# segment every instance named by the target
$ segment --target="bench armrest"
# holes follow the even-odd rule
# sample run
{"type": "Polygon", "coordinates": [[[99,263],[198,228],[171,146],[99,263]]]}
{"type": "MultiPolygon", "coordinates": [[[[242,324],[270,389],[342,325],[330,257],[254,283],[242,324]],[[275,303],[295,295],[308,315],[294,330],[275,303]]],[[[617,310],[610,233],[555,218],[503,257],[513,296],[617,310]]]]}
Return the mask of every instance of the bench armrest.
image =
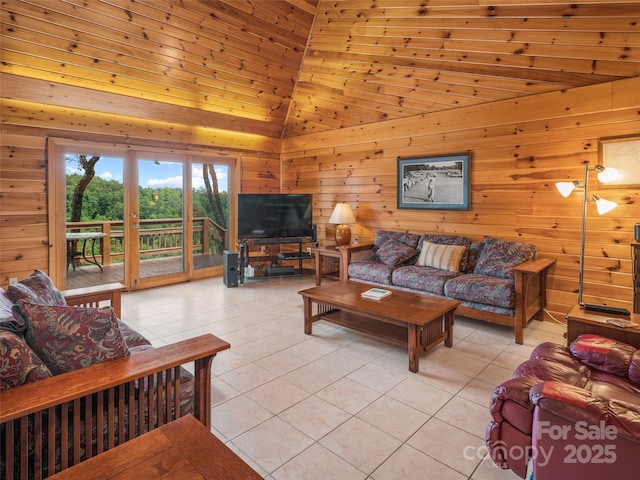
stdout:
{"type": "Polygon", "coordinates": [[[66,290],[62,292],[68,305],[73,306],[96,307],[100,306],[100,302],[108,302],[113,308],[118,318],[121,318],[121,294],[127,288],[122,283],[116,282],[107,284],[66,290]]]}

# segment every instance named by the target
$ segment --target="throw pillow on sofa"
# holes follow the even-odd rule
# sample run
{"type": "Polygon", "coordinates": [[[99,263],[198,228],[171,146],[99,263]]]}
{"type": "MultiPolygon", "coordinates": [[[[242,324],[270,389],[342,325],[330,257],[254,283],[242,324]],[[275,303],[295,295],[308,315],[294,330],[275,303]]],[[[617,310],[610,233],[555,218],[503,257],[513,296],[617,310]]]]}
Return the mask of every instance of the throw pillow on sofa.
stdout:
{"type": "Polygon", "coordinates": [[[118,325],[118,320],[112,307],[89,308],[68,306],[52,306],[35,304],[20,300],[13,311],[20,314],[27,320],[28,327],[24,336],[28,344],[49,368],[54,375],[64,373],[95,364],[129,355],[129,351],[118,325]]]}
{"type": "Polygon", "coordinates": [[[418,254],[418,250],[406,244],[399,241],[390,240],[384,244],[376,251],[375,256],[377,260],[384,264],[392,267],[400,265],[412,259],[418,254]]]}
{"type": "Polygon", "coordinates": [[[418,266],[425,266],[448,271],[456,272],[460,271],[460,267],[461,261],[467,249],[467,246],[458,246],[432,243],[428,241],[424,240],[417,263],[418,266]]]}
{"type": "Polygon", "coordinates": [[[490,237],[486,241],[475,268],[474,273],[494,277],[509,279],[514,279],[512,268],[526,261],[536,257],[536,250],[534,245],[529,243],[507,241],[490,237]]]}
{"type": "Polygon", "coordinates": [[[3,390],[42,379],[52,376],[51,372],[49,369],[28,345],[25,340],[15,333],[4,330],[0,330],[0,390],[3,390]]]}
{"type": "Polygon", "coordinates": [[[45,305],[55,305],[66,306],[66,301],[61,292],[57,289],[48,275],[41,271],[36,269],[33,274],[17,283],[8,287],[7,292],[13,303],[18,303],[19,300],[24,300],[45,305]]]}

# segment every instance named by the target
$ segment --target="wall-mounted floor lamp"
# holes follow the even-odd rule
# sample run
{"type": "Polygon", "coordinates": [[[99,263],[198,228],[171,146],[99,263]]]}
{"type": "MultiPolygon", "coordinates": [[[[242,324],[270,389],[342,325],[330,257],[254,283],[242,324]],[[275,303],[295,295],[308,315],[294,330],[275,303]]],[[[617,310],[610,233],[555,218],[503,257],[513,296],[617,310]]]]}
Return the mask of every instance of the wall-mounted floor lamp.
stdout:
{"type": "MultiPolygon", "coordinates": [[[[590,169],[588,163],[584,164],[584,178],[582,184],[578,181],[556,183],[557,188],[563,197],[568,197],[574,190],[578,189],[583,191],[582,217],[580,249],[578,302],[584,309],[610,313],[623,314],[629,314],[628,310],[619,308],[601,305],[587,304],[583,303],[584,259],[587,204],[590,200],[588,196],[588,184],[589,170],[597,172],[599,181],[603,183],[609,183],[618,176],[618,172],[612,168],[608,168],[598,165],[590,169]]],[[[599,215],[603,215],[614,209],[617,205],[615,202],[604,199],[596,195],[592,195],[591,200],[596,204],[596,208],[599,215]]]]}

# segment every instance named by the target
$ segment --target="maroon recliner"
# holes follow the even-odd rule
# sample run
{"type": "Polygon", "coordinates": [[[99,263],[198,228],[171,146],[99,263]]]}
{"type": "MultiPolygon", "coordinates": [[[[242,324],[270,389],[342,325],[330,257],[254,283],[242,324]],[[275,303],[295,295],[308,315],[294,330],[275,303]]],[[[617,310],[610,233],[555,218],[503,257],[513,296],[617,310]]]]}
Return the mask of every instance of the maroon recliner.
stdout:
{"type": "Polygon", "coordinates": [[[510,470],[525,479],[529,466],[536,480],[579,478],[583,480],[625,477],[640,470],[640,351],[630,345],[596,335],[584,334],[576,339],[569,348],[551,343],[544,343],[535,348],[530,357],[515,370],[512,378],[499,385],[492,394],[490,408],[493,419],[488,425],[485,441],[494,463],[501,468],[510,470]]]}

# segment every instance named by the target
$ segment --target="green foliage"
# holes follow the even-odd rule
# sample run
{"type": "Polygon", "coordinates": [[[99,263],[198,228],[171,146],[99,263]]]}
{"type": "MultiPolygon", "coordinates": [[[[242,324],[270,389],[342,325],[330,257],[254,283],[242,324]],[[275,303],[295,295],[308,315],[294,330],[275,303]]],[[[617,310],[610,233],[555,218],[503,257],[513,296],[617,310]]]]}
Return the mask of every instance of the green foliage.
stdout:
{"type": "MultiPolygon", "coordinates": [[[[123,221],[124,209],[124,189],[123,184],[116,180],[105,180],[99,177],[94,177],[88,186],[84,194],[81,221],[85,222],[94,221],[123,221]]],[[[168,187],[160,188],[139,187],[140,211],[140,219],[182,218],[183,193],[181,189],[168,187]]],[[[193,217],[207,217],[215,219],[204,188],[200,188],[193,191],[193,217]]],[[[66,183],[67,221],[69,221],[69,215],[74,188],[83,176],[78,174],[66,175],[66,183]]],[[[220,198],[225,218],[228,219],[228,208],[229,204],[227,192],[220,192],[220,198]]]]}
{"type": "MultiPolygon", "coordinates": [[[[105,180],[99,177],[94,177],[88,186],[84,194],[81,221],[85,222],[90,221],[98,221],[123,220],[124,210],[124,195],[123,184],[115,180],[105,180]]],[[[71,210],[71,203],[75,187],[83,176],[76,174],[66,175],[66,203],[67,221],[71,220],[69,217],[71,210]]]]}

